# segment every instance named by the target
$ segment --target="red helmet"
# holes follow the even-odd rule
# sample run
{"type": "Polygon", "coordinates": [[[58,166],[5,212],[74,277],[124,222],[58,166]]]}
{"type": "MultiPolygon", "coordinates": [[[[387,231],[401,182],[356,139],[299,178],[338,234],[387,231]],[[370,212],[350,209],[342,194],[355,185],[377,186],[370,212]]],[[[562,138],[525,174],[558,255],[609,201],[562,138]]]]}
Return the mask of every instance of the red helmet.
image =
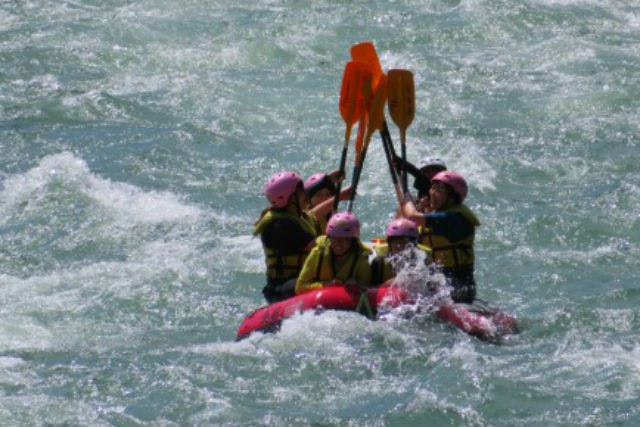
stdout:
{"type": "Polygon", "coordinates": [[[431,180],[432,183],[439,182],[447,185],[452,188],[455,193],[459,196],[461,203],[466,198],[468,190],[467,184],[464,178],[459,174],[455,172],[449,170],[440,172],[434,176],[431,180]]]}
{"type": "Polygon", "coordinates": [[[266,183],[264,187],[264,195],[274,208],[282,208],[286,206],[290,196],[295,193],[297,187],[302,184],[302,180],[297,173],[290,171],[281,171],[271,176],[266,183]]]}
{"type": "Polygon", "coordinates": [[[412,221],[406,218],[399,218],[394,220],[387,226],[386,231],[386,237],[407,237],[413,239],[417,239],[419,234],[416,224],[412,221]]]}
{"type": "Polygon", "coordinates": [[[333,215],[328,222],[326,229],[326,235],[329,237],[346,237],[359,238],[360,232],[360,223],[357,217],[352,212],[340,212],[333,215]]]}

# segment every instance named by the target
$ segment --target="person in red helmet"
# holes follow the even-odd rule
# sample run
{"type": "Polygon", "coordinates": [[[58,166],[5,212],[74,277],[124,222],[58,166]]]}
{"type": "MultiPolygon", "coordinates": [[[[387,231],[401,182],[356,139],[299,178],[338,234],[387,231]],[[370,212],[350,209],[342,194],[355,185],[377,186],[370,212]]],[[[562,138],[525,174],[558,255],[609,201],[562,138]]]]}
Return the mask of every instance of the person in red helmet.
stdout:
{"type": "Polygon", "coordinates": [[[372,284],[379,285],[395,277],[397,273],[397,269],[407,265],[407,262],[414,263],[418,256],[418,251],[421,251],[425,264],[432,263],[432,254],[431,249],[418,243],[419,233],[416,224],[412,221],[406,218],[397,218],[390,222],[386,229],[386,244],[375,246],[376,256],[371,263],[372,275],[372,284]],[[391,259],[393,256],[398,255],[407,250],[412,250],[406,254],[406,259],[397,261],[406,261],[394,264],[391,259]]]}
{"type": "Polygon", "coordinates": [[[476,284],[474,278],[474,242],[475,230],[480,224],[475,214],[463,203],[467,195],[468,189],[466,181],[460,174],[448,170],[437,173],[432,179],[429,194],[431,211],[427,213],[420,212],[412,201],[406,201],[403,205],[402,210],[404,215],[422,227],[421,240],[422,244],[431,248],[435,262],[439,265],[453,288],[452,295],[453,302],[471,303],[475,300],[476,284]]]}
{"type": "Polygon", "coordinates": [[[360,241],[360,224],[358,218],[350,212],[340,212],[333,215],[326,226],[326,240],[318,239],[318,244],[312,250],[307,259],[297,280],[295,289],[297,295],[327,286],[343,286],[353,289],[369,286],[371,281],[371,270],[368,260],[371,250],[360,241]]]}
{"type": "Polygon", "coordinates": [[[253,234],[260,236],[265,254],[267,283],[263,289],[263,293],[267,301],[271,303],[283,300],[295,295],[295,281],[310,250],[314,246],[319,227],[315,217],[304,211],[307,203],[302,180],[297,173],[290,171],[283,171],[275,174],[269,178],[264,188],[264,194],[271,205],[263,211],[254,227],[253,234]]]}

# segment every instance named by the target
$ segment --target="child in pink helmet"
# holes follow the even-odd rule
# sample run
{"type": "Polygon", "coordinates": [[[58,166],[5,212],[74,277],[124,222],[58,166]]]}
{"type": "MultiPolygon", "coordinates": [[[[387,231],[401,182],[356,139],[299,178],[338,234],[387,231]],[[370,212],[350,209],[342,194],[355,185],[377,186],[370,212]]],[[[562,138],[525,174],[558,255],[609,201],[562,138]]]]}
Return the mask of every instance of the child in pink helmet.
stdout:
{"type": "Polygon", "coordinates": [[[309,252],[313,246],[318,235],[318,224],[315,218],[304,211],[307,203],[302,180],[297,173],[290,171],[283,171],[275,174],[269,178],[264,187],[264,194],[271,205],[262,212],[260,219],[254,225],[253,235],[260,235],[265,255],[267,283],[263,289],[263,293],[267,301],[271,303],[283,300],[295,295],[295,282],[309,252]]]}
{"type": "Polygon", "coordinates": [[[468,188],[466,181],[460,174],[452,171],[441,171],[432,178],[429,193],[431,211],[427,213],[420,212],[412,201],[405,202],[402,209],[404,216],[410,219],[422,227],[421,240],[422,244],[431,248],[435,262],[439,265],[453,288],[452,297],[455,302],[472,303],[475,298],[476,288],[474,277],[474,242],[475,230],[480,224],[476,216],[463,202],[467,196],[468,188]]]}
{"type": "MultiPolygon", "coordinates": [[[[304,183],[304,189],[307,197],[308,203],[307,209],[310,214],[314,215],[320,225],[321,234],[323,234],[330,216],[333,205],[334,199],[337,189],[336,184],[339,179],[339,171],[337,170],[329,174],[321,173],[312,174],[304,183]]],[[[341,190],[339,200],[348,200],[350,196],[350,186],[341,190]]]]}
{"type": "Polygon", "coordinates": [[[431,249],[418,243],[419,233],[416,224],[412,221],[406,218],[397,218],[390,222],[386,229],[386,245],[375,246],[376,256],[371,263],[373,284],[378,285],[382,284],[395,277],[397,272],[390,258],[405,251],[410,250],[406,254],[406,261],[411,261],[418,258],[418,253],[414,251],[423,251],[424,262],[428,264],[432,262],[431,249]]]}
{"type": "Polygon", "coordinates": [[[297,280],[295,287],[296,295],[327,286],[343,285],[349,287],[369,286],[371,281],[371,271],[368,259],[371,250],[360,242],[360,223],[357,217],[349,212],[340,212],[333,215],[326,226],[326,239],[322,240],[318,239],[318,245],[312,249],[297,280]]]}

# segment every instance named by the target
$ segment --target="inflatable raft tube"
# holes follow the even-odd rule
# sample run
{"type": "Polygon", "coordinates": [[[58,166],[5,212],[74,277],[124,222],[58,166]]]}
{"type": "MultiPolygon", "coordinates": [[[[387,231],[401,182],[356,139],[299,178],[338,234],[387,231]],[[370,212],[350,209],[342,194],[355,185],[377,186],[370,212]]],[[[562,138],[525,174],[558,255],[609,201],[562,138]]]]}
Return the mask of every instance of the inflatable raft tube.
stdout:
{"type": "MultiPolygon", "coordinates": [[[[243,339],[255,331],[268,332],[273,332],[278,330],[283,320],[301,312],[310,310],[327,309],[355,311],[365,315],[371,318],[375,318],[377,308],[383,304],[387,307],[396,307],[400,305],[413,302],[408,293],[396,287],[384,286],[371,288],[362,293],[350,291],[341,286],[334,286],[311,291],[258,309],[248,315],[239,326],[236,335],[237,340],[243,339]]],[[[482,339],[493,340],[500,336],[517,332],[516,321],[515,317],[495,309],[480,308],[472,305],[454,303],[440,306],[435,313],[440,320],[454,325],[468,334],[476,336],[482,339]]]]}

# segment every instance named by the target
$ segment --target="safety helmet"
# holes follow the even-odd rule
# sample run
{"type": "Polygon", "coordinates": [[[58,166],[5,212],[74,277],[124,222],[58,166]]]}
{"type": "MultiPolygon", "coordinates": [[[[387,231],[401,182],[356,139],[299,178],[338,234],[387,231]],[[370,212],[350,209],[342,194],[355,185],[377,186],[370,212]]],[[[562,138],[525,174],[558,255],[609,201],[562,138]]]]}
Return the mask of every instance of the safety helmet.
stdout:
{"type": "Polygon", "coordinates": [[[427,157],[420,160],[416,166],[418,170],[421,170],[428,167],[442,170],[446,170],[447,168],[446,164],[442,158],[436,157],[427,157]]]}
{"type": "Polygon", "coordinates": [[[319,172],[319,173],[314,174],[310,177],[304,182],[304,189],[306,194],[309,199],[317,192],[324,188],[328,189],[333,194],[335,194],[336,189],[334,184],[330,177],[327,174],[319,172]]]}
{"type": "Polygon", "coordinates": [[[332,216],[328,222],[326,229],[326,235],[329,237],[344,237],[359,238],[360,232],[360,223],[357,217],[352,212],[338,212],[332,216]]]}
{"type": "Polygon", "coordinates": [[[459,174],[455,172],[451,171],[442,171],[435,175],[431,180],[432,183],[439,182],[447,185],[452,188],[455,193],[460,197],[460,202],[464,201],[467,195],[468,189],[467,183],[463,177],[459,174]]]}
{"type": "Polygon", "coordinates": [[[295,193],[298,185],[302,185],[302,179],[297,173],[290,171],[281,171],[271,176],[266,183],[264,187],[264,195],[274,208],[282,208],[286,206],[291,195],[295,193]]]}
{"type": "Polygon", "coordinates": [[[398,218],[389,223],[386,229],[386,237],[407,237],[411,239],[417,239],[419,234],[416,224],[412,221],[406,218],[398,218]]]}

